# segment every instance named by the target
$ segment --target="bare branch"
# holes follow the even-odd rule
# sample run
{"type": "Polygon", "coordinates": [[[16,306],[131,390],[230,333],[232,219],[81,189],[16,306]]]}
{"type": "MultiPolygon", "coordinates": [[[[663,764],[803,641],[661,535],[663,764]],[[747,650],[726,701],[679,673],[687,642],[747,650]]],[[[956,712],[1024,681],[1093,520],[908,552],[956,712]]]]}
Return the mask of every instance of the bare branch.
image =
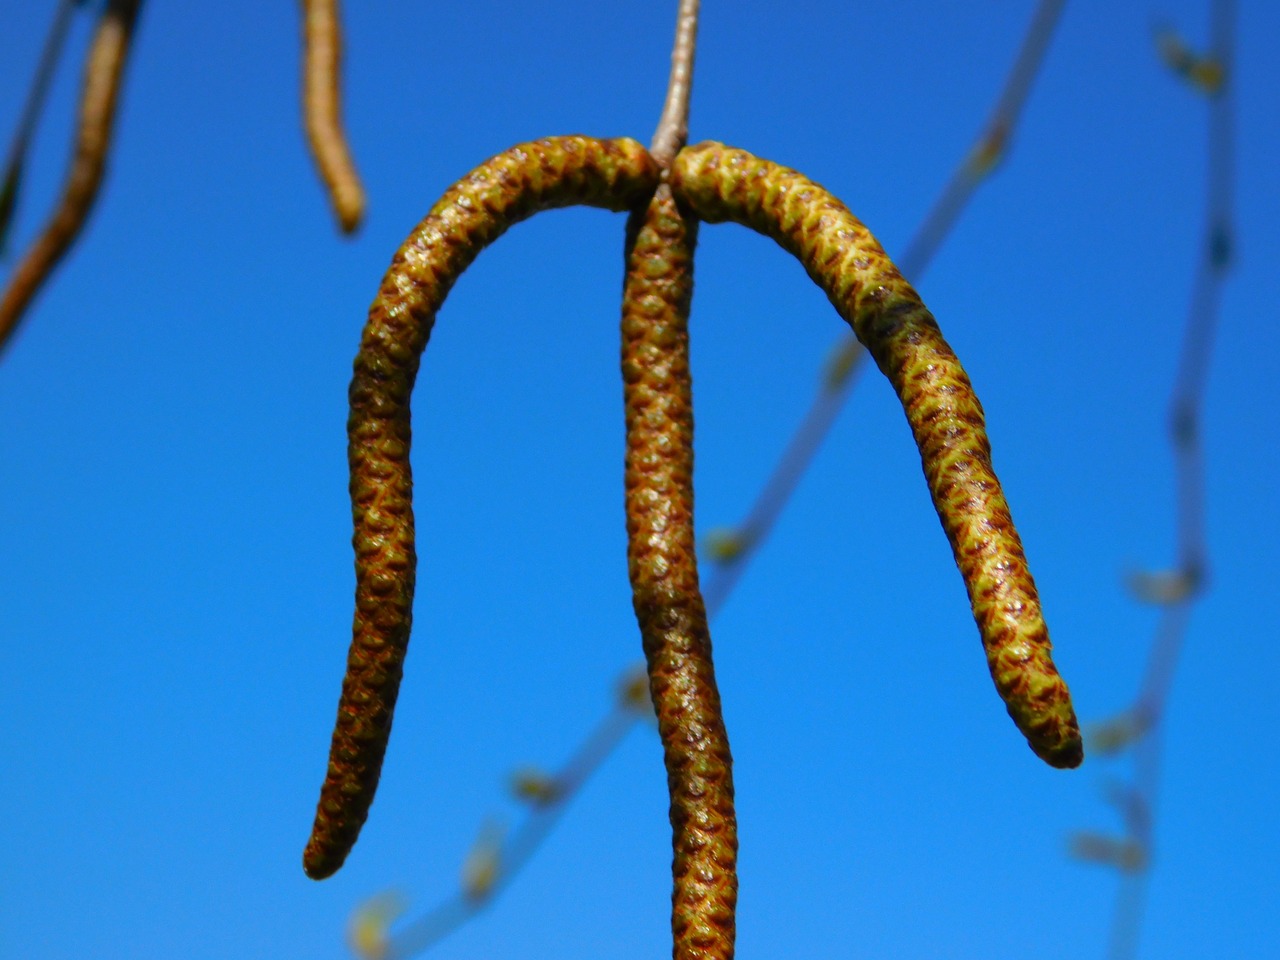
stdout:
{"type": "Polygon", "coordinates": [[[75,0],[61,0],[39,61],[34,79],[12,140],[0,194],[0,256],[4,252],[8,228],[15,207],[25,156],[42,109],[68,32],[75,6],[75,0]]]}
{"type": "Polygon", "coordinates": [[[649,150],[664,171],[668,168],[678,152],[687,142],[689,109],[695,53],[700,0],[680,0],[667,94],[661,117],[649,150]]]}
{"type": "Polygon", "coordinates": [[[16,268],[0,301],[0,350],[6,345],[35,295],[79,235],[97,198],[105,170],[124,69],[141,0],[110,0],[102,15],[87,58],[80,110],[79,132],[71,167],[60,204],[44,231],[36,240],[16,268]]]}

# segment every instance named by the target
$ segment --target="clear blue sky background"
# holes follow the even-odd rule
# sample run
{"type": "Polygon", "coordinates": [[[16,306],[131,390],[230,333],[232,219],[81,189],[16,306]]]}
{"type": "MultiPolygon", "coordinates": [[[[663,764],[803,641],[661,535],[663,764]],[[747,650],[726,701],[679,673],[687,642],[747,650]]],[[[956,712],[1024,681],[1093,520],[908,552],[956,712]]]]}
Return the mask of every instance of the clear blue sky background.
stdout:
{"type": "MultiPolygon", "coordinates": [[[[530,20],[504,2],[348,4],[346,99],[350,136],[370,193],[370,219],[355,241],[337,237],[300,133],[297,5],[151,3],[143,14],[106,189],[88,230],[0,364],[0,666],[6,713],[0,805],[0,958],[342,958],[346,916],[364,896],[395,886],[421,911],[457,889],[459,865],[486,817],[518,815],[503,789],[513,767],[557,764],[611,702],[614,680],[640,656],[624,564],[617,321],[623,217],[591,210],[541,215],[501,239],[459,283],[442,313],[414,397],[420,568],[415,634],[381,792],[359,846],[339,876],[317,885],[300,871],[349,638],[352,585],[345,451],[346,383],[365,312],[394,249],[452,180],[511,143],[562,132],[650,137],[663,97],[674,3],[541,3],[530,20]]],[[[893,393],[877,374],[864,379],[770,543],[715,626],[717,663],[734,751],[742,844],[739,942],[742,957],[1100,958],[1117,880],[1064,854],[1070,830],[1118,826],[1101,788],[1124,767],[1091,761],[1072,774],[1041,766],[1012,727],[992,689],[967,605],[893,393]]],[[[1157,64],[1149,28],[1164,17],[1199,44],[1208,24],[1203,2],[1070,3],[1007,162],[981,192],[921,287],[985,402],[997,463],[1043,595],[1062,669],[1087,720],[1123,709],[1135,692],[1157,615],[1122,590],[1124,571],[1172,562],[1172,467],[1164,420],[1202,224],[1205,104],[1157,64]]],[[[1275,769],[1277,512],[1276,373],[1280,243],[1279,7],[1240,2],[1238,243],[1205,410],[1213,589],[1198,609],[1171,703],[1157,855],[1143,957],[1273,956],[1280,857],[1275,769]]],[[[706,3],[690,137],[726,141],[803,170],[845,200],[892,252],[900,250],[988,114],[1033,4],[706,3]]],[[[840,321],[793,260],[742,227],[703,229],[693,318],[700,526],[733,524],[744,512],[808,402],[840,321]]],[[[439,958],[665,956],[669,950],[669,830],[657,737],[637,728],[569,811],[562,828],[493,909],[437,950],[439,958]]],[[[66,64],[42,126],[16,228],[20,245],[41,225],[62,177],[80,69],[66,64]]],[[[0,51],[0,132],[12,129],[53,4],[6,3],[0,51]]],[[[91,17],[78,18],[70,49],[83,50],[91,17]]]]}

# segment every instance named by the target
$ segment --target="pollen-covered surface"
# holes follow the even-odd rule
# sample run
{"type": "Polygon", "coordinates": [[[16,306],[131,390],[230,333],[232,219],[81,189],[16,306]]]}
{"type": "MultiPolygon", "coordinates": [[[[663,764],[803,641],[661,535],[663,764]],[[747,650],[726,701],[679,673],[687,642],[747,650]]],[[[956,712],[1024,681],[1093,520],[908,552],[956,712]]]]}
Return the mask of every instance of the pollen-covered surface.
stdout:
{"type": "Polygon", "coordinates": [[[396,254],[370,310],[350,384],[349,458],[357,584],[352,640],[327,771],[310,840],[304,853],[304,868],[312,878],[324,878],[340,868],[365,819],[375,790],[390,730],[410,628],[416,565],[410,463],[410,393],[434,318],[449,289],[482,248],[515,223],[540,210],[582,204],[620,211],[632,208],[654,190],[659,172],[643,146],[632,140],[599,140],[577,136],[542,140],[513,147],[477,168],[444,195],[396,254]]]}
{"type": "Polygon", "coordinates": [[[1016,724],[1039,756],[1055,767],[1076,767],[1083,758],[1081,739],[1069,694],[1050,657],[1051,646],[1023,549],[992,466],[982,410],[966,374],[928,311],[864,226],[834,196],[796,172],[721,144],[705,143],[680,152],[672,169],[671,184],[677,198],[707,222],[737,221],[771,237],[798,258],[867,348],[897,392],[919,448],[930,493],[965,582],[995,685],[1016,724]]]}
{"type": "Polygon", "coordinates": [[[341,228],[349,234],[358,227],[364,215],[366,199],[342,125],[340,88],[342,49],[342,34],[337,0],[302,0],[303,22],[303,112],[308,141],[341,228]]]}
{"type": "Polygon", "coordinates": [[[79,115],[78,135],[70,172],[56,213],[13,272],[8,288],[0,299],[0,349],[8,341],[32,299],[77,238],[95,202],[105,170],[124,71],[141,0],[110,0],[104,9],[91,44],[85,68],[79,115]]]}
{"type": "Polygon", "coordinates": [[[693,427],[687,327],[696,221],[679,211],[665,186],[629,222],[622,320],[622,365],[626,419],[625,485],[629,570],[668,776],[674,852],[673,929],[675,959],[730,958],[734,952],[737,842],[730,754],[714,673],[706,614],[699,588],[693,526],[693,427]]]}

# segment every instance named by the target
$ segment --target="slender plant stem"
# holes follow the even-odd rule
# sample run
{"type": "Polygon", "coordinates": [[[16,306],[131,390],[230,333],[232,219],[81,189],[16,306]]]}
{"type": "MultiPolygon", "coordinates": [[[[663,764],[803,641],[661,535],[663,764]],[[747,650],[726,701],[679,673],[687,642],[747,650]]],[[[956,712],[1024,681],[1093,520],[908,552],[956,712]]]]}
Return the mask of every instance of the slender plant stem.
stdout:
{"type": "Polygon", "coordinates": [[[13,136],[4,169],[3,184],[0,188],[0,256],[5,252],[8,229],[16,204],[25,158],[46,99],[72,21],[76,0],[60,0],[37,66],[37,70],[13,136]]]}
{"type": "Polygon", "coordinates": [[[650,146],[650,152],[664,170],[669,167],[675,156],[687,141],[689,112],[696,44],[700,0],[680,0],[671,59],[671,65],[666,98],[658,126],[650,146]]]}
{"type": "Polygon", "coordinates": [[[1126,829],[1143,853],[1143,869],[1124,875],[1117,892],[1108,947],[1110,960],[1133,960],[1138,956],[1155,848],[1154,824],[1159,801],[1164,742],[1164,720],[1176,671],[1186,641],[1191,611],[1207,585],[1208,565],[1205,531],[1205,474],[1200,436],[1201,415],[1224,282],[1231,266],[1233,241],[1234,115],[1233,111],[1235,0],[1212,0],[1209,56],[1222,80],[1210,93],[1204,222],[1200,255],[1190,294],[1183,344],[1170,402],[1169,435],[1174,457],[1176,496],[1177,577],[1184,584],[1162,611],[1136,703],[1127,713],[1136,719],[1138,734],[1133,744],[1133,777],[1129,807],[1139,812],[1126,817],[1126,829]]]}

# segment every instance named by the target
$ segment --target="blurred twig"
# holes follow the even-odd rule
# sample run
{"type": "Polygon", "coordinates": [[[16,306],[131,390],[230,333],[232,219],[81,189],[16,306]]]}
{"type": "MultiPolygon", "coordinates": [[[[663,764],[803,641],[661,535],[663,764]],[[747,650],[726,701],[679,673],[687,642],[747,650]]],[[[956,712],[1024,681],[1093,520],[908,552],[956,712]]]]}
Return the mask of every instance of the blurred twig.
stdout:
{"type": "Polygon", "coordinates": [[[1200,256],[1191,292],[1181,356],[1170,403],[1169,433],[1175,460],[1177,558],[1174,570],[1137,574],[1129,579],[1138,599],[1164,606],[1135,705],[1098,728],[1094,736],[1108,753],[1132,749],[1132,781],[1121,793],[1128,799],[1120,808],[1128,836],[1111,850],[1135,851],[1131,858],[1089,855],[1104,848],[1091,842],[1096,834],[1077,834],[1072,841],[1072,853],[1087,860],[1106,863],[1123,871],[1112,925],[1109,954],[1113,960],[1128,960],[1136,956],[1146,900],[1148,874],[1154,848],[1153,825],[1158,801],[1163,742],[1162,722],[1193,607],[1207,582],[1204,471],[1200,434],[1201,410],[1223,286],[1232,258],[1234,117],[1231,96],[1235,14],[1234,0],[1212,0],[1210,52],[1199,57],[1169,29],[1156,31],[1157,49],[1169,68],[1209,98],[1208,151],[1205,218],[1200,256]]]}
{"type": "MultiPolygon", "coordinates": [[[[640,667],[624,686],[623,703],[604,719],[560,773],[551,778],[523,773],[516,781],[517,794],[531,803],[532,809],[519,826],[494,846],[490,837],[482,837],[480,848],[492,849],[495,869],[481,896],[469,896],[464,889],[393,933],[385,913],[370,912],[385,901],[378,899],[357,911],[353,926],[366,917],[380,917],[381,938],[365,936],[366,948],[356,951],[365,960],[401,960],[437,944],[489,905],[527,862],[557,822],[572,796],[614,749],[638,717],[649,716],[645,673],[640,667]]],[[[751,555],[763,542],[831,426],[850,389],[864,351],[854,338],[848,336],[834,349],[818,394],[743,524],[709,544],[715,567],[704,590],[708,615],[714,617],[728,599],[751,555]]],[[[897,263],[905,276],[919,280],[975,190],[1004,156],[1035,77],[1041,65],[1065,0],[1041,0],[992,114],[968,156],[962,161],[897,263]]],[[[676,85],[684,84],[683,96],[687,97],[688,70],[682,67],[684,55],[691,66],[693,52],[689,16],[696,16],[697,3],[682,0],[667,104],[653,146],[661,150],[663,131],[677,131],[682,140],[684,130],[668,119],[676,85]]]]}
{"type": "Polygon", "coordinates": [[[123,76],[141,0],[107,0],[86,60],[78,135],[71,166],[60,203],[49,223],[15,268],[0,300],[0,351],[7,344],[34,296],[78,237],[97,199],[106,165],[123,76]]]}
{"type": "Polygon", "coordinates": [[[3,182],[0,186],[0,255],[5,254],[9,229],[15,210],[26,156],[58,63],[78,0],[60,0],[37,66],[35,75],[12,139],[4,170],[3,182]]]}
{"type": "MultiPolygon", "coordinates": [[[[492,871],[484,885],[464,883],[458,893],[391,934],[388,930],[384,941],[366,940],[377,948],[356,951],[367,960],[397,960],[415,955],[437,943],[491,904],[499,892],[519,873],[563,815],[572,799],[640,718],[651,717],[647,676],[642,668],[624,677],[613,709],[597,725],[557,774],[545,778],[523,772],[514,784],[516,794],[528,804],[529,812],[516,831],[497,839],[490,830],[483,833],[472,855],[492,856],[492,871]]],[[[375,898],[370,904],[382,903],[385,898],[375,898]]]]}

